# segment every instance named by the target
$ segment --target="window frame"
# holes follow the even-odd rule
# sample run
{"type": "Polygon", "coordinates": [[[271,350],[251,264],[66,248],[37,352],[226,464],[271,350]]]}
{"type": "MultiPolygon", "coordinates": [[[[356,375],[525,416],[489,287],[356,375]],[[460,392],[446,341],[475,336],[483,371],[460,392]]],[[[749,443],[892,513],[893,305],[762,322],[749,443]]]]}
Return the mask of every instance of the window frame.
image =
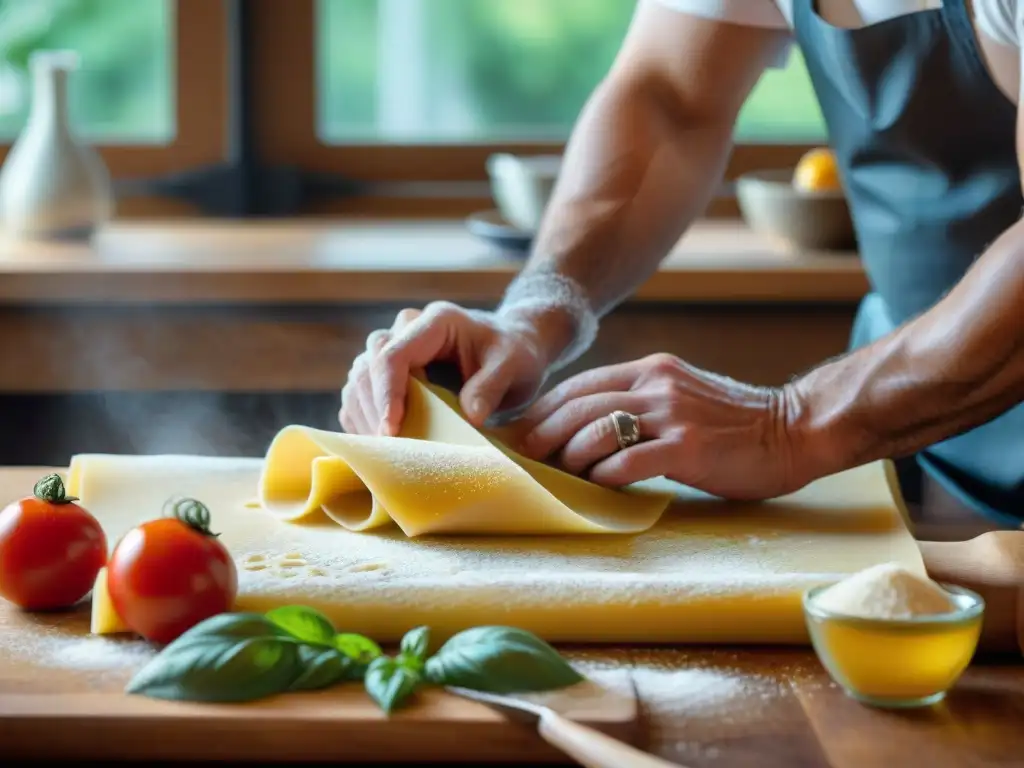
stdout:
{"type": "MultiPolygon", "coordinates": [[[[491,153],[561,154],[565,142],[507,142],[446,144],[322,143],[317,132],[317,0],[173,0],[173,59],[176,129],[172,142],[160,144],[95,144],[118,190],[117,218],[193,217],[203,215],[242,217],[255,216],[338,215],[386,217],[458,217],[493,206],[484,162],[491,153]]],[[[814,145],[806,143],[744,143],[735,144],[727,166],[724,184],[704,215],[736,217],[739,213],[731,183],[738,175],[757,169],[791,167],[814,145]]],[[[11,144],[0,141],[0,164],[11,144]]]]}
{"type": "MultiPolygon", "coordinates": [[[[226,48],[228,38],[228,19],[224,3],[207,0],[173,0],[171,11],[173,20],[171,49],[173,58],[175,130],[174,138],[168,143],[141,144],[93,143],[115,181],[139,180],[179,173],[184,170],[218,164],[225,158],[225,129],[230,101],[226,48]]],[[[117,216],[124,217],[195,215],[197,207],[185,201],[156,193],[152,188],[144,188],[118,199],[117,216]]],[[[7,157],[12,141],[4,140],[0,145],[0,164],[7,157]]]]}
{"type": "MultiPolygon", "coordinates": [[[[489,204],[485,159],[492,153],[557,154],[564,152],[565,142],[529,142],[440,144],[322,143],[317,134],[317,0],[251,0],[252,20],[250,44],[254,80],[261,86],[254,100],[252,117],[260,156],[270,165],[293,168],[304,174],[325,174],[354,181],[360,191],[342,196],[318,198],[305,206],[305,213],[348,213],[356,215],[464,215],[489,204]]],[[[731,183],[739,175],[758,169],[792,167],[815,143],[756,143],[735,143],[725,174],[726,183],[706,214],[713,216],[734,216],[738,214],[731,183]]]]}

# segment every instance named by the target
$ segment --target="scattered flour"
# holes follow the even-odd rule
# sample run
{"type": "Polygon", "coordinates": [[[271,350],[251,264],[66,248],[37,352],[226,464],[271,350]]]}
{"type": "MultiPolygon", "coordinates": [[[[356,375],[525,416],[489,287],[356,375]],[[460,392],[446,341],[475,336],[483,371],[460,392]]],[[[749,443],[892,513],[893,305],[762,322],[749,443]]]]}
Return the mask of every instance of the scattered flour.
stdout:
{"type": "Polygon", "coordinates": [[[23,660],[32,666],[86,672],[129,671],[139,668],[156,655],[156,648],[142,640],[118,639],[73,633],[57,627],[41,630],[34,628],[20,632],[0,632],[0,656],[23,660]]]}
{"type": "Polygon", "coordinates": [[[44,652],[47,656],[47,660],[54,666],[85,671],[95,671],[134,668],[140,666],[155,656],[157,650],[143,641],[123,640],[119,641],[100,637],[75,637],[73,638],[54,638],[44,644],[44,652]]]}
{"type": "Polygon", "coordinates": [[[938,585],[927,579],[923,579],[895,563],[883,563],[863,570],[839,582],[818,595],[816,601],[817,605],[830,612],[860,617],[883,619],[902,619],[948,612],[954,609],[953,601],[938,585]]]}
{"type": "Polygon", "coordinates": [[[628,667],[640,697],[659,719],[676,719],[683,716],[689,719],[715,719],[726,724],[738,717],[756,717],[789,691],[794,670],[781,666],[770,676],[760,670],[746,669],[751,659],[736,653],[715,653],[710,656],[706,652],[664,648],[630,649],[627,661],[618,653],[596,649],[563,651],[571,663],[584,675],[598,679],[612,670],[628,667]]]}

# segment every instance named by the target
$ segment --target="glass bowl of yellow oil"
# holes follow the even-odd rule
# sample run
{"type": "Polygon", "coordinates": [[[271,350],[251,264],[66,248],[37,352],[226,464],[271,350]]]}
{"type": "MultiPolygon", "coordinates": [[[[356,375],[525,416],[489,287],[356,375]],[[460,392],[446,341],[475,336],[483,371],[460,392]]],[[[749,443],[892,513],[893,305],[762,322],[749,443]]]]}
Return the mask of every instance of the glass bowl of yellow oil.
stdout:
{"type": "Polygon", "coordinates": [[[833,585],[826,584],[808,590],[803,597],[804,614],[813,646],[820,660],[833,679],[853,698],[871,706],[890,708],[907,708],[927,706],[940,702],[970,663],[978,644],[985,605],[983,599],[972,591],[952,585],[941,585],[954,605],[950,612],[897,619],[867,618],[834,613],[816,604],[816,596],[833,585]]]}

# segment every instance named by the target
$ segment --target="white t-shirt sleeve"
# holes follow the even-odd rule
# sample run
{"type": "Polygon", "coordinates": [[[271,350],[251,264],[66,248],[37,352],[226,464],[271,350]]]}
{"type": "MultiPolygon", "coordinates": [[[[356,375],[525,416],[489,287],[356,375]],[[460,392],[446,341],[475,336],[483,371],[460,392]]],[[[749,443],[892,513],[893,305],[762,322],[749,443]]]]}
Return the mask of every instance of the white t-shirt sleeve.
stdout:
{"type": "MultiPolygon", "coordinates": [[[[777,0],[657,0],[662,4],[684,14],[741,25],[784,30],[790,28],[788,20],[780,9],[777,0]]],[[[792,41],[781,48],[776,60],[771,64],[772,68],[782,69],[787,66],[792,45],[792,41]]]]}
{"type": "Polygon", "coordinates": [[[1024,0],[975,0],[974,7],[975,23],[980,32],[999,44],[1017,49],[1020,60],[1018,105],[1018,109],[1024,107],[1024,52],[1022,44],[1024,40],[1024,0]]]}
{"type": "Polygon", "coordinates": [[[974,13],[977,26],[981,32],[996,42],[1006,46],[1021,47],[1022,29],[1024,22],[1024,3],[1017,0],[974,0],[974,13]]]}
{"type": "Polygon", "coordinates": [[[784,29],[788,28],[788,23],[775,0],[659,0],[662,4],[686,14],[748,26],[784,29]]]}

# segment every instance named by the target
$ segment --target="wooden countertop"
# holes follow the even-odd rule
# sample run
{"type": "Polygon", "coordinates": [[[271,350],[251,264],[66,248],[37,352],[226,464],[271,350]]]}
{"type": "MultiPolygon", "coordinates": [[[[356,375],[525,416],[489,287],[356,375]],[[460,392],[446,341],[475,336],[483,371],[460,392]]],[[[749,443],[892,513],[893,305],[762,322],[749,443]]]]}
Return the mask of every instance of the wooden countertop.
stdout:
{"type": "MultiPolygon", "coordinates": [[[[850,699],[829,679],[812,651],[759,648],[680,649],[656,648],[561,649],[571,659],[604,670],[623,669],[632,677],[643,712],[638,742],[644,749],[687,768],[863,768],[870,766],[927,766],[931,768],[961,768],[965,766],[1020,766],[1024,740],[1019,723],[1024,712],[1024,666],[974,664],[942,703],[929,709],[903,711],[871,709],[850,699]]],[[[307,760],[363,763],[361,758],[387,759],[387,755],[365,755],[366,744],[339,742],[329,721],[299,730],[293,718],[263,718],[259,740],[221,733],[214,739],[193,739],[173,720],[148,730],[157,735],[161,761],[216,759],[226,765],[252,765],[252,759],[279,758],[293,764],[307,760]]],[[[4,692],[51,696],[114,693],[140,664],[137,650],[118,663],[114,649],[54,641],[43,651],[53,655],[55,645],[73,656],[51,669],[0,669],[0,702],[4,692]]],[[[53,759],[94,756],[83,752],[82,745],[63,736],[57,715],[50,722],[34,723],[27,719],[20,723],[17,756],[53,759]],[[37,743],[35,754],[26,754],[24,744],[37,743]]],[[[95,734],[104,734],[104,751],[131,761],[124,765],[150,765],[153,749],[113,723],[97,719],[95,734]]],[[[550,754],[537,738],[511,724],[509,731],[490,738],[518,756],[550,754]]],[[[425,754],[432,760],[456,759],[461,749],[433,742],[425,754]]],[[[86,632],[87,616],[83,612],[61,619],[62,629],[86,632]]],[[[398,746],[393,756],[417,764],[408,752],[423,754],[425,750],[398,746]]],[[[0,723],[19,714],[14,709],[0,712],[0,723]]],[[[331,691],[319,693],[328,707],[334,702],[331,691]]],[[[289,700],[268,703],[287,712],[289,700]]]]}
{"type": "MultiPolygon", "coordinates": [[[[92,245],[0,243],[0,304],[35,305],[58,303],[165,303],[248,304],[422,302],[439,299],[467,302],[494,302],[522,265],[522,260],[502,254],[470,235],[460,221],[293,220],[277,222],[120,223],[100,232],[92,245]]],[[[699,223],[686,235],[658,272],[637,292],[636,301],[799,303],[856,302],[868,287],[860,261],[854,253],[793,253],[731,220],[711,220],[699,223]]]]}

